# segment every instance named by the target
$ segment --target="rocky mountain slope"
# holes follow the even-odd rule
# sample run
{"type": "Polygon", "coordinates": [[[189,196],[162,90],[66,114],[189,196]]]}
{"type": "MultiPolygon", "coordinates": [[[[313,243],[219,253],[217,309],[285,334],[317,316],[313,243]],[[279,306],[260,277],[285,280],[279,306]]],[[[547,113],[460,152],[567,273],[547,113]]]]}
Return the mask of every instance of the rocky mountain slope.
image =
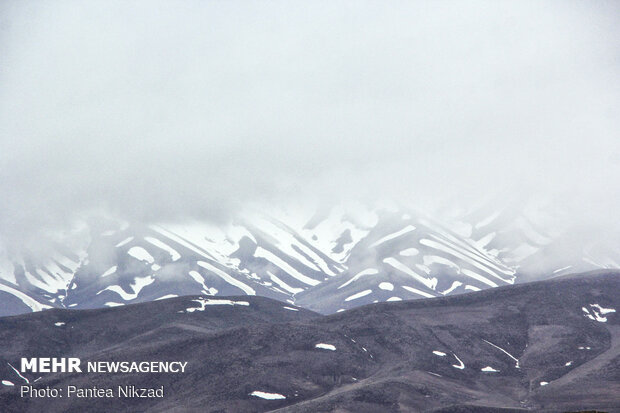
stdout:
{"type": "Polygon", "coordinates": [[[158,412],[170,411],[191,412],[247,412],[270,411],[294,412],[497,411],[498,407],[515,411],[561,411],[595,409],[610,411],[620,410],[620,380],[618,365],[620,361],[619,273],[610,271],[555,278],[544,282],[507,286],[448,297],[373,304],[325,317],[291,305],[259,297],[180,297],[117,308],[78,311],[58,309],[0,319],[0,380],[0,404],[6,412],[51,412],[124,410],[158,412]],[[13,369],[23,356],[79,357],[83,360],[187,360],[187,372],[182,374],[79,374],[75,373],[19,374],[13,369]],[[165,386],[166,396],[159,399],[70,399],[20,398],[16,387],[28,382],[40,388],[65,386],[104,387],[132,384],[139,387],[165,386]]]}
{"type": "Polygon", "coordinates": [[[271,214],[248,213],[231,222],[211,223],[188,221],[181,223],[162,223],[148,226],[110,221],[85,224],[57,239],[45,253],[5,251],[0,258],[0,315],[17,314],[51,307],[80,309],[108,307],[192,294],[221,296],[245,294],[263,296],[302,305],[322,313],[331,313],[370,303],[443,296],[561,275],[570,272],[619,267],[620,251],[615,247],[620,241],[620,233],[611,226],[604,231],[581,231],[577,228],[564,228],[548,218],[549,210],[512,204],[501,209],[496,201],[467,211],[437,211],[437,218],[399,207],[333,207],[300,217],[274,210],[271,214]]]}

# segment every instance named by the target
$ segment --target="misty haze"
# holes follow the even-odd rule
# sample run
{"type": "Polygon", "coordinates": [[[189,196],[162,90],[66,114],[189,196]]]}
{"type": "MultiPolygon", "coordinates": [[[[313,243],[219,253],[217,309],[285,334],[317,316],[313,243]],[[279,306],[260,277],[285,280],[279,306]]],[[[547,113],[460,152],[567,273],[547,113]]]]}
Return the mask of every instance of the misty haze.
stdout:
{"type": "MultiPolygon", "coordinates": [[[[131,401],[128,411],[454,411],[619,409],[620,320],[616,314],[620,263],[619,3],[611,1],[410,1],[369,2],[323,1],[218,2],[214,1],[6,1],[0,2],[0,349],[0,411],[43,411],[48,400],[28,401],[16,393],[20,384],[88,384],[90,376],[18,374],[19,357],[132,357],[147,361],[152,354],[168,355],[170,345],[188,358],[188,374],[178,381],[194,391],[170,393],[158,401],[131,401]],[[201,362],[240,361],[224,379],[201,362]]],[[[125,386],[134,383],[97,376],[92,383],[125,386]]],[[[86,408],[78,404],[52,404],[50,412],[86,408]]]]}

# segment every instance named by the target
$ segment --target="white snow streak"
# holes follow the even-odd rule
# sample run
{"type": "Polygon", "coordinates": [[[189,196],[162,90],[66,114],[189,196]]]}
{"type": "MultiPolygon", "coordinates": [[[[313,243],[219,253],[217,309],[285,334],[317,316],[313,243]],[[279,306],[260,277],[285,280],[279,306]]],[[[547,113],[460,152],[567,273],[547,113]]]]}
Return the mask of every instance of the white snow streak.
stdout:
{"type": "Polygon", "coordinates": [[[321,282],[309,277],[302,274],[290,265],[280,258],[271,252],[261,247],[257,247],[254,256],[264,258],[271,262],[278,267],[293,277],[304,283],[308,285],[315,286],[321,282]]]}
{"type": "Polygon", "coordinates": [[[271,393],[259,391],[253,391],[250,395],[264,399],[270,400],[274,400],[287,399],[284,395],[276,393],[271,393]]]}
{"type": "Polygon", "coordinates": [[[383,259],[383,262],[411,276],[415,279],[420,282],[428,288],[434,290],[437,285],[437,278],[427,278],[420,275],[403,264],[395,258],[391,257],[383,259]]]}
{"type": "Polygon", "coordinates": [[[51,306],[39,303],[35,300],[22,292],[6,285],[0,283],[0,291],[4,291],[18,298],[26,305],[32,309],[32,311],[40,311],[47,308],[51,308],[51,306]]]}
{"type": "Polygon", "coordinates": [[[110,275],[116,272],[117,270],[117,266],[112,266],[101,275],[102,278],[110,275]]]}
{"type": "Polygon", "coordinates": [[[399,237],[416,229],[414,225],[409,225],[404,228],[398,231],[383,237],[372,244],[371,243],[370,248],[372,248],[395,238],[399,237]]]}
{"type": "Polygon", "coordinates": [[[607,322],[607,317],[604,317],[603,314],[613,313],[617,311],[612,308],[604,308],[597,304],[590,304],[590,311],[586,307],[582,307],[582,311],[585,313],[584,316],[598,322],[607,322]]]}
{"type": "Polygon", "coordinates": [[[457,360],[459,363],[459,365],[454,365],[453,363],[452,367],[459,369],[461,369],[461,370],[465,368],[465,364],[460,360],[457,355],[453,353],[453,355],[457,360]]]}
{"type": "Polygon", "coordinates": [[[598,308],[599,313],[602,314],[615,313],[616,311],[615,309],[611,308],[604,308],[602,307],[598,304],[590,304],[591,307],[595,307],[598,308]]]}
{"type": "Polygon", "coordinates": [[[185,310],[188,312],[200,311],[204,311],[207,305],[228,305],[233,306],[237,305],[246,306],[250,306],[249,302],[245,301],[234,301],[223,299],[208,299],[200,298],[191,301],[200,304],[200,307],[188,308],[185,310]]]}
{"type": "Polygon", "coordinates": [[[373,291],[369,289],[352,295],[346,298],[345,301],[351,301],[365,296],[371,293],[373,291]]]}
{"type": "Polygon", "coordinates": [[[125,245],[134,239],[134,238],[135,237],[131,236],[127,238],[115,245],[116,248],[121,247],[125,245]]]}
{"type": "MultiPolygon", "coordinates": [[[[492,276],[506,282],[511,282],[506,280],[494,272],[486,266],[479,262],[480,258],[471,255],[467,252],[457,250],[455,245],[454,248],[449,247],[442,243],[428,239],[420,239],[420,244],[448,253],[478,268],[492,276]]],[[[491,286],[498,286],[495,283],[485,278],[484,282],[491,286]]],[[[489,261],[484,264],[495,267],[489,261]]]]}
{"type": "Polygon", "coordinates": [[[478,274],[473,271],[466,269],[462,269],[461,272],[465,275],[469,277],[477,280],[492,287],[497,287],[498,285],[494,282],[478,274]]]}
{"type": "Polygon", "coordinates": [[[205,279],[204,278],[199,272],[194,270],[190,270],[188,273],[193,279],[203,287],[203,291],[207,294],[214,295],[217,293],[217,289],[213,288],[209,288],[205,283],[205,279]]]}
{"type": "Polygon", "coordinates": [[[335,345],[323,343],[319,343],[315,345],[315,348],[323,349],[328,350],[335,351],[336,349],[335,345]]]}
{"type": "Polygon", "coordinates": [[[392,283],[386,282],[382,282],[379,284],[379,288],[383,290],[389,291],[393,291],[394,289],[394,287],[392,283]]]}
{"type": "Polygon", "coordinates": [[[402,288],[410,292],[420,295],[424,297],[430,298],[434,298],[435,296],[431,294],[427,293],[412,287],[403,285],[402,288]]]}
{"type": "Polygon", "coordinates": [[[154,258],[145,249],[141,247],[136,246],[131,248],[130,248],[127,253],[133,257],[141,261],[145,261],[151,264],[154,262],[154,258]]]}
{"type": "Polygon", "coordinates": [[[357,280],[363,276],[368,275],[373,275],[378,273],[378,270],[373,268],[369,268],[362,270],[349,280],[338,287],[338,289],[340,289],[344,287],[357,280]]]}
{"type": "Polygon", "coordinates": [[[451,293],[450,292],[462,285],[463,283],[459,281],[454,281],[451,286],[451,287],[440,293],[444,295],[451,293]]]}
{"type": "Polygon", "coordinates": [[[169,253],[171,257],[172,261],[176,261],[180,259],[181,255],[174,249],[168,245],[158,239],[151,237],[145,237],[144,239],[148,242],[157,247],[169,253]]]}
{"type": "Polygon", "coordinates": [[[480,288],[470,285],[466,285],[465,288],[467,290],[478,291],[482,290],[480,288]]]}
{"type": "Polygon", "coordinates": [[[415,248],[409,248],[399,252],[399,255],[408,257],[410,256],[414,256],[419,254],[419,250],[415,248]]]}
{"type": "Polygon", "coordinates": [[[155,301],[159,300],[163,300],[165,299],[178,297],[178,295],[174,294],[169,294],[165,295],[155,299],[155,301]]]}
{"type": "Polygon", "coordinates": [[[572,265],[568,265],[568,266],[557,269],[553,271],[553,274],[555,274],[565,270],[572,267],[572,265]]]}
{"type": "Polygon", "coordinates": [[[143,288],[153,283],[155,280],[153,276],[147,276],[145,277],[136,277],[133,283],[129,285],[133,293],[127,293],[123,288],[118,285],[109,286],[102,290],[97,293],[97,295],[107,290],[117,293],[122,299],[126,301],[135,299],[143,288]]]}
{"type": "MultiPolygon", "coordinates": [[[[208,259],[212,259],[215,258],[206,251],[201,247],[170,231],[160,226],[153,225],[151,228],[161,234],[182,246],[208,259]]],[[[191,241],[198,242],[203,239],[202,237],[196,236],[191,241]]]]}
{"type": "Polygon", "coordinates": [[[28,379],[21,374],[14,366],[7,362],[7,363],[15,373],[27,383],[30,383],[28,379]]]}
{"type": "Polygon", "coordinates": [[[230,284],[239,288],[244,291],[248,295],[256,295],[255,290],[240,281],[237,280],[225,272],[210,264],[204,261],[198,261],[197,264],[202,267],[214,273],[219,276],[223,279],[230,284]]]}
{"type": "Polygon", "coordinates": [[[289,285],[279,278],[274,274],[269,271],[267,271],[267,273],[272,281],[278,285],[283,289],[293,294],[296,294],[303,291],[305,290],[302,288],[298,288],[289,286],[289,285]]]}
{"type": "Polygon", "coordinates": [[[519,365],[519,360],[504,349],[484,339],[483,340],[483,341],[492,346],[496,348],[504,353],[514,360],[516,364],[515,365],[516,368],[520,368],[519,365]]]}

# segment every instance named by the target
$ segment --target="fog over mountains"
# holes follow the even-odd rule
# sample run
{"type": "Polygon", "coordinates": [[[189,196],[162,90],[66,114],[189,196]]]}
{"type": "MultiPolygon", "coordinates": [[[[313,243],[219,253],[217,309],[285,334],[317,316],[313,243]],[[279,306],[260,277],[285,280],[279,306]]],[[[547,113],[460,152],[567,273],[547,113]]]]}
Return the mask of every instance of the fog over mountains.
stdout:
{"type": "Polygon", "coordinates": [[[6,248],[44,249],[39,241],[47,231],[62,232],[93,215],[109,216],[144,225],[191,219],[225,222],[261,203],[295,209],[294,205],[327,203],[328,207],[353,200],[369,204],[388,199],[423,211],[439,220],[434,211],[447,205],[470,209],[486,197],[553,197],[570,211],[570,221],[590,227],[617,222],[620,158],[617,43],[618,2],[509,2],[476,1],[472,3],[399,2],[389,5],[319,1],[304,5],[277,0],[270,5],[188,1],[184,8],[160,1],[137,1],[129,8],[124,2],[40,4],[6,1],[0,5],[0,144],[0,235],[6,248]]]}
{"type": "Polygon", "coordinates": [[[599,231],[585,231],[577,225],[565,226],[558,210],[549,205],[513,201],[502,204],[496,199],[468,211],[444,211],[442,220],[413,210],[392,205],[378,206],[372,209],[359,204],[326,208],[305,216],[272,208],[271,213],[248,212],[227,223],[200,222],[166,223],[143,225],[112,220],[101,220],[84,223],[63,239],[59,234],[46,256],[22,251],[4,255],[0,272],[1,315],[8,315],[54,307],[75,309],[108,307],[178,296],[202,294],[211,296],[258,295],[277,299],[328,314],[370,303],[445,296],[590,270],[620,268],[620,252],[616,247],[620,233],[611,226],[599,231]],[[576,234],[581,238],[579,243],[573,242],[576,234]]]}
{"type": "Polygon", "coordinates": [[[212,412],[456,412],[618,410],[620,359],[618,304],[620,260],[620,30],[618,1],[349,1],[335,0],[246,2],[134,0],[40,2],[0,1],[0,410],[11,412],[149,411],[212,412]],[[189,367],[185,375],[30,375],[13,367],[21,357],[62,357],[98,360],[186,360],[189,367]],[[46,399],[19,396],[20,386],[166,386],[163,399],[46,399]]]}

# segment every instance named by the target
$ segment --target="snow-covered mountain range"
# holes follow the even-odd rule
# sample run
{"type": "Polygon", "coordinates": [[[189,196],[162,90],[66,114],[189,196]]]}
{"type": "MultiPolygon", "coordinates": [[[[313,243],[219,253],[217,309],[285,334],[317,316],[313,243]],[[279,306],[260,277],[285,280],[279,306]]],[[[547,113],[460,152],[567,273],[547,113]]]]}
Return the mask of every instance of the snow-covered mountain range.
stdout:
{"type": "Polygon", "coordinates": [[[142,225],[112,221],[84,224],[55,243],[50,253],[5,253],[0,262],[0,316],[55,307],[76,309],[108,307],[185,295],[260,295],[296,304],[324,313],[331,313],[374,302],[392,301],[449,295],[599,268],[620,268],[620,233],[608,229],[607,233],[580,231],[577,227],[558,224],[559,212],[540,205],[507,203],[501,209],[495,200],[467,211],[439,211],[433,216],[394,206],[370,208],[359,205],[325,208],[304,217],[283,212],[241,214],[231,222],[219,223],[191,221],[142,225]]]}

